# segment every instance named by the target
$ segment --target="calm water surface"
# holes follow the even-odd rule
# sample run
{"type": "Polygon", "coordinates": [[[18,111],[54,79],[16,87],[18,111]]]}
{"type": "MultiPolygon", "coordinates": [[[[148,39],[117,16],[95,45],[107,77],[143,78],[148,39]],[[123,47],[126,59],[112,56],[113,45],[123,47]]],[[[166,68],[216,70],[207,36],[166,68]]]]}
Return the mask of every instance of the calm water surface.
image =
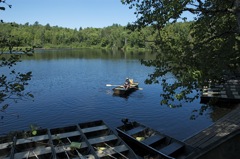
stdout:
{"type": "Polygon", "coordinates": [[[160,104],[161,85],[145,85],[144,81],[149,73],[154,69],[141,65],[139,59],[147,59],[153,56],[146,53],[147,54],[126,54],[119,52],[109,52],[97,50],[49,50],[47,51],[37,51],[33,57],[23,59],[23,61],[17,65],[16,70],[32,71],[33,77],[29,84],[27,90],[32,92],[35,96],[34,101],[30,100],[19,101],[18,103],[12,102],[6,113],[3,114],[4,118],[0,120],[0,135],[15,130],[24,130],[29,129],[29,124],[35,124],[43,128],[62,127],[78,123],[102,119],[113,129],[121,124],[121,118],[128,118],[132,120],[136,120],[160,131],[181,140],[187,138],[210,125],[224,112],[229,111],[224,109],[209,109],[195,120],[190,120],[190,116],[194,114],[191,112],[195,109],[200,109],[201,105],[198,100],[192,103],[187,103],[182,107],[173,109],[160,104]],[[139,82],[139,86],[144,89],[132,93],[128,98],[124,98],[112,95],[112,87],[106,87],[106,84],[122,84],[127,76],[139,82]]]}

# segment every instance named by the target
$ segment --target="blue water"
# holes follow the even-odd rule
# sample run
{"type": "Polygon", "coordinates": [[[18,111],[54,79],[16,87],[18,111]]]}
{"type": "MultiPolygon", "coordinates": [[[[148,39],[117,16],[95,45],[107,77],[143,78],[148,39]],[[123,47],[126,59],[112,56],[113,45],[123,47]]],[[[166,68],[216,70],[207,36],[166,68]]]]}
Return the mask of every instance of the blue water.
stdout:
{"type": "Polygon", "coordinates": [[[190,120],[190,116],[193,115],[192,111],[201,107],[199,100],[189,103],[184,104],[181,108],[170,108],[165,105],[160,105],[161,98],[160,95],[162,91],[161,85],[147,85],[143,82],[154,69],[141,65],[139,58],[148,58],[149,54],[127,54],[111,52],[97,52],[90,50],[63,50],[39,51],[32,57],[23,59],[23,61],[16,66],[16,70],[27,71],[32,71],[33,76],[26,91],[30,91],[35,96],[34,101],[27,99],[16,102],[10,101],[10,105],[6,112],[1,114],[4,118],[0,120],[0,135],[15,130],[24,130],[29,129],[29,124],[35,124],[40,127],[47,128],[61,127],[78,123],[89,121],[102,119],[113,129],[120,125],[122,118],[127,118],[138,121],[162,132],[181,140],[187,138],[210,125],[216,120],[211,114],[218,113],[216,110],[209,109],[195,120],[190,120]],[[106,84],[122,84],[127,76],[137,81],[142,89],[134,92],[127,98],[118,97],[113,95],[112,87],[107,87],[106,84]]]}

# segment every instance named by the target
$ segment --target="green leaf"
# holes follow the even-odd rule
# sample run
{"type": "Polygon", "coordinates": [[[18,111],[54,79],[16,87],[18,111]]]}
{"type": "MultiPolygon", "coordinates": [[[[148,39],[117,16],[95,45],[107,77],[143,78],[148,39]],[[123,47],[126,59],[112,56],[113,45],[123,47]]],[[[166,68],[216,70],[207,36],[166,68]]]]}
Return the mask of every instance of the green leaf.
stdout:
{"type": "Polygon", "coordinates": [[[32,135],[37,135],[37,131],[35,130],[33,130],[32,133],[32,135]]]}
{"type": "Polygon", "coordinates": [[[70,148],[71,147],[72,148],[76,148],[80,149],[81,147],[81,143],[79,142],[71,142],[70,148]]]}

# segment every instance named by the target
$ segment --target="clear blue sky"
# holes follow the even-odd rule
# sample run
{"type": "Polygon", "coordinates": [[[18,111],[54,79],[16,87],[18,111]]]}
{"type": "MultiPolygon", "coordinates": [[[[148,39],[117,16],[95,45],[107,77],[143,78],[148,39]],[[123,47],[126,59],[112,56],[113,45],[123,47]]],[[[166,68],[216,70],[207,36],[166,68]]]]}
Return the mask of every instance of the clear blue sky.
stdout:
{"type": "Polygon", "coordinates": [[[50,24],[51,26],[55,26],[71,28],[75,28],[79,29],[80,27],[84,28],[88,27],[101,28],[112,25],[113,23],[122,25],[123,26],[127,25],[128,22],[132,22],[136,20],[134,13],[133,15],[134,10],[130,10],[127,6],[122,4],[120,0],[6,0],[7,3],[12,5],[11,9],[6,6],[6,11],[0,11],[0,18],[5,22],[15,22],[19,24],[24,24],[28,22],[33,25],[37,21],[43,25],[50,24]]]}

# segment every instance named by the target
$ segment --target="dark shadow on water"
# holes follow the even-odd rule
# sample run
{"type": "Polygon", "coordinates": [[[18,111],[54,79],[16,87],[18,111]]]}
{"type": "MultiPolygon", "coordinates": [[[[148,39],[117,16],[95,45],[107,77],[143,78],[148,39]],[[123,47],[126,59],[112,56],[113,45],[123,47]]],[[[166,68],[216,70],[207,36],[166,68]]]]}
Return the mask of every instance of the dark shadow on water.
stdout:
{"type": "Polygon", "coordinates": [[[113,93],[112,96],[114,97],[118,97],[122,98],[127,99],[129,98],[130,94],[117,94],[113,93]]]}

